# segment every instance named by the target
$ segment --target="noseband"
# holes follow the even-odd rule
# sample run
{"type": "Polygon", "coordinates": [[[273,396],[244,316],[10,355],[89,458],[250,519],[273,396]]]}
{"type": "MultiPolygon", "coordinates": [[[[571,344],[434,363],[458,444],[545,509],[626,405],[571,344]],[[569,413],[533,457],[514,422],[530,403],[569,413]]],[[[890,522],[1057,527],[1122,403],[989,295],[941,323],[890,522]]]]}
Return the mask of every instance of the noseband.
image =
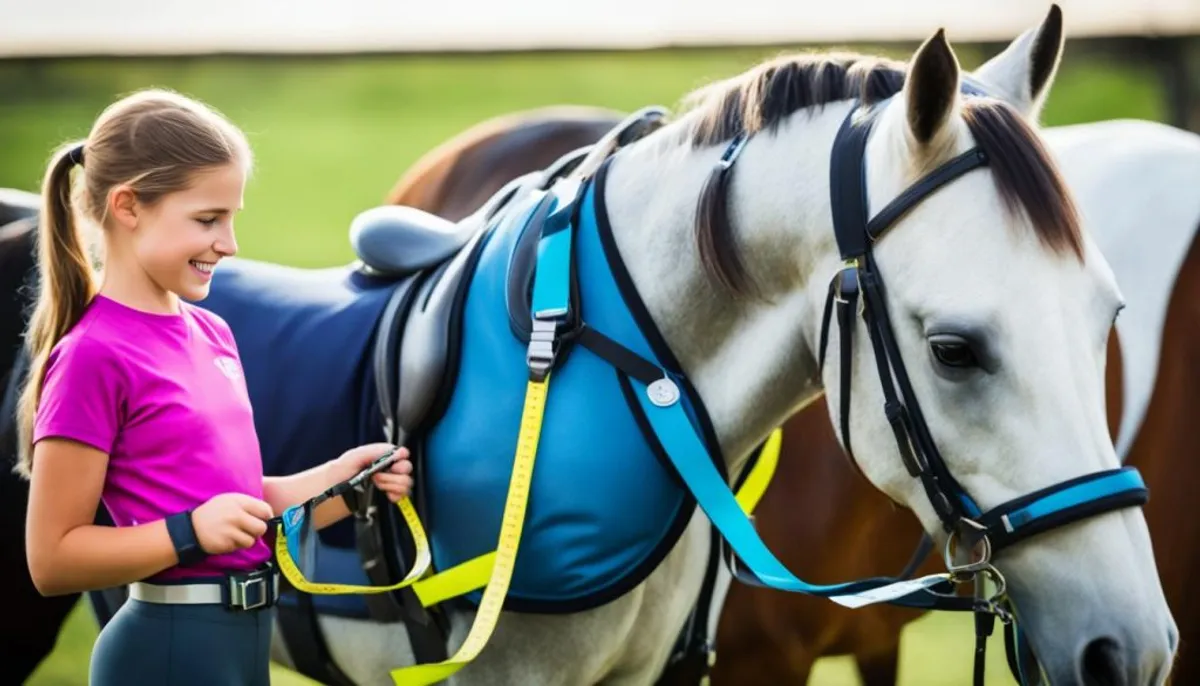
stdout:
{"type": "Polygon", "coordinates": [[[850,437],[851,364],[858,303],[876,361],[884,399],[884,412],[894,435],[901,459],[910,475],[919,480],[947,535],[945,561],[954,583],[974,582],[975,594],[966,605],[963,597],[947,596],[933,608],[975,611],[977,634],[975,679],[981,685],[983,676],[983,651],[997,616],[1006,624],[1010,667],[1018,681],[1023,681],[1014,646],[1016,630],[1002,575],[992,565],[992,557],[1003,549],[1036,534],[1116,509],[1144,505],[1149,494],[1136,468],[1128,467],[1102,471],[1065,481],[983,511],[949,471],[934,442],[913,389],[888,316],[884,282],[871,248],[893,224],[922,200],[964,174],[989,164],[985,152],[975,147],[946,162],[910,186],[872,218],[868,211],[864,148],[882,104],[860,113],[861,106],[854,107],[843,122],[833,145],[830,180],[834,230],[844,266],[832,280],[823,316],[818,355],[823,369],[832,310],[836,308],[840,343],[840,418],[842,443],[854,462],[850,437]],[[984,578],[988,576],[997,588],[990,595],[985,591],[984,578]]]}

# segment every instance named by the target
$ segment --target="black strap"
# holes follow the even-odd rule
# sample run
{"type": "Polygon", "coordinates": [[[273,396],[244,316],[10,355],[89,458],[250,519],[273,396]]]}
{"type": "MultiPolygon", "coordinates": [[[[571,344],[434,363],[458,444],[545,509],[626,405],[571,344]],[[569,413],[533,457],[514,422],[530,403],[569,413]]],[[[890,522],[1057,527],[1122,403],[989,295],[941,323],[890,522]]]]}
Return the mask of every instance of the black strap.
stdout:
{"type": "Polygon", "coordinates": [[[928,534],[923,532],[921,537],[909,560],[897,578],[902,580],[912,578],[928,556],[932,550],[934,544],[933,540],[928,534]]]}
{"type": "Polygon", "coordinates": [[[721,562],[720,549],[720,534],[715,527],[710,526],[710,549],[700,595],[677,642],[670,659],[655,683],[656,686],[676,686],[684,684],[702,685],[712,669],[708,657],[715,652],[714,639],[708,635],[708,619],[714,599],[717,573],[721,562]]]}
{"type": "MultiPolygon", "coordinates": [[[[446,661],[448,654],[447,644],[449,633],[448,619],[440,606],[425,607],[411,585],[394,591],[400,602],[401,613],[417,665],[446,661]]],[[[375,501],[379,520],[373,528],[382,541],[400,541],[400,548],[388,547],[384,551],[394,569],[395,578],[401,578],[409,572],[410,561],[415,560],[415,544],[396,507],[390,503],[382,492],[372,488],[368,493],[375,501]]],[[[417,485],[411,499],[421,521],[428,522],[426,499],[415,497],[418,491],[428,493],[424,485],[425,469],[418,470],[418,465],[423,465],[423,451],[418,443],[410,451],[410,459],[415,461],[413,475],[417,485]]],[[[394,584],[394,579],[380,569],[379,581],[371,580],[374,585],[394,584]]]]}
{"type": "Polygon", "coordinates": [[[830,281],[825,302],[822,318],[822,325],[820,333],[818,351],[818,367],[819,373],[823,375],[831,321],[834,303],[836,299],[836,290],[838,286],[838,280],[836,277],[830,281]]]}
{"type": "Polygon", "coordinates": [[[297,671],[311,679],[334,686],[355,686],[355,682],[348,677],[335,662],[323,637],[311,596],[293,589],[296,599],[296,607],[286,603],[277,603],[275,608],[279,627],[291,661],[297,671]]]}
{"type": "Polygon", "coordinates": [[[1024,686],[1022,666],[1028,653],[1028,646],[1023,637],[1018,633],[1019,629],[1016,622],[1009,622],[1004,628],[1006,659],[1010,672],[1017,683],[1024,686]]]}
{"type": "Polygon", "coordinates": [[[925,197],[969,171],[987,164],[987,156],[980,148],[972,148],[940,166],[925,177],[905,190],[865,224],[866,235],[871,241],[875,241],[909,210],[925,197]]]}
{"type": "Polygon", "coordinates": [[[840,346],[840,419],[844,448],[855,468],[859,469],[851,447],[850,428],[851,369],[853,354],[853,333],[856,326],[855,317],[859,295],[858,270],[854,268],[846,268],[840,272],[838,278],[838,296],[837,303],[840,346]]]}
{"type": "Polygon", "coordinates": [[[842,259],[847,260],[862,256],[868,248],[868,238],[865,228],[869,220],[866,192],[864,161],[865,148],[875,118],[871,114],[860,119],[854,116],[859,108],[856,102],[850,113],[843,121],[834,141],[830,169],[832,216],[835,236],[842,259]]]}
{"type": "MultiPolygon", "coordinates": [[[[343,495],[355,518],[356,542],[368,580],[374,586],[388,586],[408,572],[408,561],[415,559],[415,548],[410,532],[396,522],[397,510],[368,480],[362,486],[362,492],[351,490],[343,495]],[[399,542],[399,549],[389,545],[389,541],[399,542]]],[[[448,623],[438,607],[425,608],[411,585],[388,593],[368,594],[363,597],[373,616],[386,621],[403,621],[416,664],[431,664],[447,660],[448,623]]],[[[428,521],[425,507],[423,453],[418,443],[409,447],[416,487],[411,498],[421,521],[428,521]]],[[[398,444],[398,417],[393,416],[388,438],[391,443],[398,444]]]]}
{"type": "Polygon", "coordinates": [[[665,377],[662,368],[583,322],[573,338],[606,361],[629,376],[647,385],[665,377]]]}
{"type": "Polygon", "coordinates": [[[869,331],[879,368],[879,375],[885,398],[885,412],[892,427],[902,458],[911,473],[920,479],[927,496],[947,531],[954,531],[962,517],[961,503],[948,497],[942,476],[948,473],[927,430],[892,331],[874,261],[868,251],[861,275],[869,331]],[[897,394],[896,385],[903,400],[897,394]]]}
{"type": "MultiPolygon", "coordinates": [[[[702,684],[711,671],[710,656],[715,657],[715,637],[710,636],[708,623],[715,598],[717,576],[721,562],[721,535],[718,529],[710,524],[710,548],[700,595],[692,610],[665,669],[655,684],[663,686],[670,684],[702,684]]],[[[766,441],[755,449],[734,486],[735,491],[740,489],[761,457],[766,441]]]]}
{"type": "Polygon", "coordinates": [[[859,293],[858,276],[856,267],[847,266],[840,271],[830,283],[823,312],[818,355],[819,370],[823,374],[832,314],[836,304],[839,334],[840,388],[839,399],[841,439],[843,447],[856,471],[862,473],[851,448],[850,427],[851,368],[853,355],[853,336],[859,293]]]}
{"type": "Polygon", "coordinates": [[[986,655],[987,641],[993,632],[995,621],[995,615],[989,612],[976,612],[974,618],[976,639],[974,661],[974,686],[984,686],[984,682],[986,670],[986,655]]]}

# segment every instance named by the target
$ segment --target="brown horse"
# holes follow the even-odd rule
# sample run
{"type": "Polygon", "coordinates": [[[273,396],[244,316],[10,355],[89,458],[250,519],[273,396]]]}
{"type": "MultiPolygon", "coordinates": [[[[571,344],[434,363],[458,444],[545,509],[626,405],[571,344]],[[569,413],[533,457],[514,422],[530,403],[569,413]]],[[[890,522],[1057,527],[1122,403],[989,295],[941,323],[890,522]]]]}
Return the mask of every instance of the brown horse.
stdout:
{"type": "MultiPolygon", "coordinates": [[[[922,532],[916,520],[872,487],[850,465],[833,432],[823,399],[787,420],[778,471],[755,515],[763,538],[785,564],[804,578],[827,582],[898,572],[905,564],[922,532]]],[[[1174,672],[1175,683],[1200,683],[1200,660],[1186,648],[1200,639],[1200,615],[1190,610],[1196,599],[1185,591],[1194,558],[1200,556],[1200,518],[1176,516],[1187,511],[1195,477],[1184,460],[1169,460],[1169,455],[1200,455],[1200,433],[1193,430],[1194,408],[1200,408],[1200,316],[1200,249],[1188,242],[1187,254],[1171,292],[1162,339],[1160,363],[1145,417],[1127,455],[1127,462],[1139,467],[1153,495],[1146,510],[1164,589],[1181,633],[1181,650],[1174,672]]],[[[853,654],[865,685],[882,686],[896,683],[900,630],[921,613],[879,604],[851,610],[819,598],[735,584],[729,589],[717,633],[717,660],[712,677],[714,683],[760,684],[805,683],[817,658],[853,654]]],[[[478,125],[423,157],[388,194],[387,203],[411,205],[456,220],[508,181],[597,138],[621,116],[602,114],[592,128],[577,118],[556,120],[552,110],[535,110],[478,125]],[[493,154],[492,147],[504,149],[504,155],[493,154]]],[[[1122,358],[1118,336],[1110,336],[1107,375],[1109,428],[1115,440],[1123,413],[1122,358]]],[[[919,573],[942,571],[938,556],[929,556],[919,573]]],[[[1199,214],[1189,218],[1188,236],[1195,232],[1199,214]]]]}

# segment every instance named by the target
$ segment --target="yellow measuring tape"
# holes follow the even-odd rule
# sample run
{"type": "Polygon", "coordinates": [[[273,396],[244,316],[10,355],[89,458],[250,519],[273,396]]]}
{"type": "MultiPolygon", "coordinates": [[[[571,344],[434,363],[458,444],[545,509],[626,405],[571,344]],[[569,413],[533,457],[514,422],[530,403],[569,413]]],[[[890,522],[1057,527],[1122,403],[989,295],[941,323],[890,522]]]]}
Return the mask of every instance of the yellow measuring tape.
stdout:
{"type": "Polygon", "coordinates": [[[472,660],[481,652],[495,629],[511,580],[523,527],[539,439],[550,376],[548,374],[541,382],[528,381],[515,458],[506,501],[500,527],[500,534],[491,573],[470,630],[464,642],[452,657],[440,663],[418,665],[396,669],[390,673],[396,686],[425,686],[448,678],[472,660]]]}
{"type": "MultiPolygon", "coordinates": [[[[412,533],[416,555],[415,563],[406,577],[396,584],[387,586],[365,586],[307,581],[292,559],[281,524],[276,539],[276,556],[284,576],[298,590],[313,594],[381,593],[411,585],[423,605],[427,607],[481,588],[485,589],[468,636],[453,656],[443,662],[402,667],[390,672],[396,686],[426,686],[448,678],[477,657],[493,634],[511,582],[523,527],[550,379],[549,374],[542,382],[528,381],[514,461],[496,549],[429,577],[421,578],[432,565],[427,535],[408,497],[396,503],[412,533]]],[[[752,512],[772,479],[778,463],[782,432],[777,428],[768,439],[756,463],[737,494],[738,502],[747,513],[752,512]]]]}
{"type": "Polygon", "coordinates": [[[780,428],[776,428],[769,436],[761,452],[757,461],[736,494],[736,500],[746,514],[751,514],[757,506],[774,476],[778,464],[783,432],[780,428]]]}
{"type": "Polygon", "coordinates": [[[418,515],[410,500],[406,497],[397,503],[403,517],[411,532],[414,543],[415,557],[413,566],[405,578],[396,584],[383,586],[368,586],[308,581],[296,565],[289,551],[283,523],[279,525],[276,536],[275,547],[276,558],[281,571],[294,588],[300,591],[312,594],[328,595],[347,594],[369,594],[386,592],[415,584],[428,570],[431,564],[431,555],[427,537],[418,515]]]}

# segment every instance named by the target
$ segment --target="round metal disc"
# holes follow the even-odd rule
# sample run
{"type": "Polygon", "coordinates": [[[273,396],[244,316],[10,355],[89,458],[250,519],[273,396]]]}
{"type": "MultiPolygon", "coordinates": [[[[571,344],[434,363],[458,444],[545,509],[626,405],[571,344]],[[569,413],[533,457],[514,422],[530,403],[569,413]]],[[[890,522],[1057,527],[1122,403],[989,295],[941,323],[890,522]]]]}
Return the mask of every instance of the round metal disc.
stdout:
{"type": "Polygon", "coordinates": [[[648,386],[647,391],[648,396],[652,403],[660,407],[667,407],[672,405],[677,402],[680,396],[679,390],[676,384],[668,378],[663,378],[655,381],[648,386]]]}

